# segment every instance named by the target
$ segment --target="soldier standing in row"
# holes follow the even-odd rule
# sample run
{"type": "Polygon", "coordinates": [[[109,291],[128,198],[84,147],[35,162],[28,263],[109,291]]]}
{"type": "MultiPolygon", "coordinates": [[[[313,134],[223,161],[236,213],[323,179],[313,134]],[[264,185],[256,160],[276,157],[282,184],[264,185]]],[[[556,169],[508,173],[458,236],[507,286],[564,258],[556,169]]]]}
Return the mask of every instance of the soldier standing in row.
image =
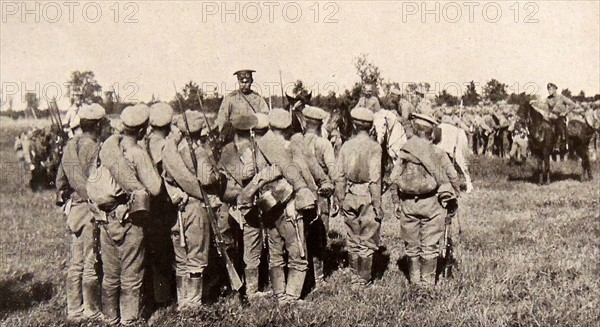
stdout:
{"type": "Polygon", "coordinates": [[[304,236],[304,227],[302,212],[315,208],[316,197],[308,188],[302,174],[299,170],[295,160],[301,161],[301,158],[293,158],[290,150],[291,122],[290,112],[276,108],[269,113],[269,124],[271,130],[257,141],[257,153],[265,158],[257,159],[257,163],[266,163],[259,168],[259,172],[243,190],[238,198],[238,206],[243,209],[252,207],[252,199],[259,190],[263,194],[259,203],[262,208],[263,223],[268,230],[268,239],[270,278],[274,295],[281,304],[297,301],[301,294],[308,265],[306,254],[306,242],[304,236]],[[285,251],[288,255],[287,266],[288,270],[287,283],[285,276],[285,251]]]}
{"type": "MultiPolygon", "coordinates": [[[[181,311],[191,308],[196,308],[202,305],[203,273],[208,264],[208,258],[211,241],[211,230],[207,206],[214,206],[210,199],[203,199],[201,187],[205,188],[209,196],[216,193],[214,189],[218,183],[219,176],[214,163],[210,159],[210,152],[200,142],[205,125],[202,113],[195,111],[188,111],[186,115],[189,126],[189,136],[195,153],[190,153],[186,138],[177,144],[174,140],[168,140],[165,146],[163,160],[163,167],[165,171],[165,185],[173,203],[177,205],[179,210],[177,222],[171,227],[173,246],[175,251],[177,296],[177,310],[181,311]],[[194,172],[192,155],[196,157],[198,170],[194,172]]],[[[188,133],[184,120],[180,119],[177,124],[184,134],[188,133]]]]}
{"type": "MultiPolygon", "coordinates": [[[[147,258],[150,278],[146,288],[154,298],[154,302],[159,305],[169,304],[173,296],[171,292],[173,271],[172,267],[174,254],[171,239],[171,228],[176,220],[177,210],[171,201],[166,191],[165,187],[161,187],[161,193],[151,201],[151,220],[146,226],[146,242],[148,251],[147,258]]],[[[173,117],[173,110],[169,104],[162,102],[158,102],[151,106],[149,116],[150,132],[146,139],[146,148],[158,173],[162,176],[164,171],[163,164],[163,156],[164,148],[171,130],[171,125],[173,117]]]]}
{"type": "MultiPolygon", "coordinates": [[[[342,192],[344,187],[342,179],[342,173],[336,164],[336,160],[332,144],[325,138],[321,136],[322,124],[327,115],[325,111],[317,107],[307,106],[303,111],[306,123],[306,127],[304,139],[305,146],[310,156],[315,158],[316,162],[323,171],[329,176],[329,180],[334,183],[334,187],[338,189],[342,192]]],[[[318,196],[318,217],[307,226],[307,231],[309,252],[312,256],[315,278],[317,284],[323,281],[324,277],[324,258],[326,254],[327,246],[327,236],[329,229],[329,216],[336,215],[339,208],[339,204],[335,203],[331,196],[332,192],[325,194],[321,192],[318,196]]]]}
{"type": "Polygon", "coordinates": [[[270,108],[262,97],[251,89],[253,81],[253,76],[254,70],[239,70],[234,73],[237,77],[239,85],[239,89],[230,93],[224,97],[219,109],[215,122],[223,141],[227,143],[231,141],[233,137],[233,130],[231,126],[231,121],[234,116],[241,114],[268,113],[270,108]]]}
{"type": "Polygon", "coordinates": [[[100,292],[100,283],[98,273],[95,268],[97,241],[94,236],[96,229],[92,212],[87,204],[88,198],[86,185],[89,175],[90,167],[95,164],[99,149],[99,137],[105,121],[105,110],[98,104],[82,107],[79,113],[80,123],[82,133],[75,136],[65,146],[61,163],[56,176],[57,198],[57,204],[64,206],[67,219],[67,225],[71,235],[70,245],[71,249],[71,261],[67,276],[67,320],[72,321],[80,321],[84,319],[95,319],[101,317],[100,292]]]}
{"type": "Polygon", "coordinates": [[[107,210],[107,219],[101,224],[100,235],[104,276],[102,285],[103,291],[102,307],[107,323],[112,324],[120,323],[124,325],[131,324],[140,319],[145,250],[144,243],[144,225],[149,213],[149,196],[159,196],[162,182],[149,155],[138,143],[145,136],[149,117],[147,106],[141,104],[125,108],[121,114],[122,125],[122,134],[109,137],[102,146],[99,156],[101,163],[107,167],[115,181],[126,193],[125,200],[117,202],[114,207],[107,210]]]}
{"type": "Polygon", "coordinates": [[[354,108],[351,113],[356,131],[356,135],[342,145],[338,159],[338,167],[343,171],[343,180],[346,185],[345,193],[338,190],[336,195],[342,205],[341,210],[345,221],[347,233],[347,244],[350,267],[354,274],[352,284],[369,285],[372,279],[371,275],[373,255],[379,247],[378,241],[381,223],[383,216],[381,197],[381,164],[382,150],[380,145],[369,136],[369,131],[372,127],[373,117],[373,112],[365,108],[354,108]]]}
{"type": "MultiPolygon", "coordinates": [[[[256,149],[253,131],[259,121],[254,114],[243,114],[233,117],[232,124],[235,130],[234,140],[223,148],[219,165],[224,171],[227,178],[227,185],[223,197],[224,204],[235,212],[237,198],[243,188],[247,186],[258,170],[264,163],[260,164],[256,162],[258,154],[254,153],[256,149]]],[[[235,217],[243,233],[243,258],[245,266],[244,273],[245,277],[246,295],[251,299],[261,294],[258,292],[259,280],[259,268],[262,251],[266,244],[264,243],[266,236],[258,207],[254,205],[243,217],[241,213],[235,217]]]]}
{"type": "Polygon", "coordinates": [[[413,114],[413,122],[414,136],[409,139],[402,149],[399,162],[392,171],[391,180],[392,184],[391,188],[396,217],[401,219],[402,233],[405,243],[405,253],[408,258],[410,283],[431,285],[435,282],[439,243],[443,234],[446,210],[453,206],[449,204],[454,198],[454,205],[459,188],[458,174],[448,156],[444,151],[433,145],[433,130],[437,123],[433,117],[422,114],[413,114]]]}

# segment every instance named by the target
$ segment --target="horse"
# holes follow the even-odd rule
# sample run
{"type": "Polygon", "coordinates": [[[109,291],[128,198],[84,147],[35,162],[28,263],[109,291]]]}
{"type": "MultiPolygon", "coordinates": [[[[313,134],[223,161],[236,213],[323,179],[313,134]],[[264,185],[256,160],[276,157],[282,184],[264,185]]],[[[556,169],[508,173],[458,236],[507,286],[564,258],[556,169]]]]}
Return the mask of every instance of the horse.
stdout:
{"type": "Polygon", "coordinates": [[[341,105],[331,110],[329,116],[324,120],[322,134],[325,137],[332,143],[336,155],[337,155],[342,144],[350,138],[354,131],[354,127],[352,123],[349,106],[346,104],[341,104],[341,105]]]}
{"type": "Polygon", "coordinates": [[[438,125],[440,132],[438,137],[434,138],[434,142],[436,146],[448,154],[451,159],[458,167],[465,178],[466,182],[466,193],[470,193],[473,189],[473,187],[469,171],[467,158],[469,154],[469,145],[466,131],[461,128],[455,126],[447,123],[442,123],[438,125]]]}
{"type": "Polygon", "coordinates": [[[285,108],[292,113],[292,129],[294,133],[300,133],[304,132],[305,128],[305,121],[303,116],[302,111],[308,104],[309,106],[312,96],[312,92],[303,91],[295,96],[291,96],[285,93],[288,103],[285,108]]]}
{"type": "MultiPolygon", "coordinates": [[[[554,149],[557,138],[553,124],[549,121],[529,103],[522,103],[519,108],[518,114],[526,123],[530,137],[529,144],[531,152],[538,160],[538,184],[550,184],[550,157],[554,149]]],[[[578,155],[582,161],[582,181],[592,180],[592,175],[588,149],[590,141],[593,135],[593,129],[584,122],[576,120],[572,120],[568,123],[567,130],[567,139],[570,152],[578,155]]]]}

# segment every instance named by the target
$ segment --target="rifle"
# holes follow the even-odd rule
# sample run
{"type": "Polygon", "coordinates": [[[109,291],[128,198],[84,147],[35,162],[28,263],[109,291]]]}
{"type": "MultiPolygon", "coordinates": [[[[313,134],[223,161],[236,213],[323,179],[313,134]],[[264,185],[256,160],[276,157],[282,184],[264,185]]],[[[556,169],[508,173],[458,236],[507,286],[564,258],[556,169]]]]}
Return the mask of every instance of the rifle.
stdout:
{"type": "Polygon", "coordinates": [[[67,140],[68,139],[68,135],[65,131],[63,127],[62,120],[61,118],[59,109],[57,105],[56,99],[55,97],[53,101],[49,103],[49,110],[51,110],[52,104],[53,102],[54,106],[54,113],[56,114],[56,118],[59,125],[59,129],[62,137],[63,137],[63,140],[67,140]]]}
{"type": "MultiPolygon", "coordinates": [[[[253,129],[250,133],[251,138],[253,159],[254,171],[255,177],[258,173],[257,158],[257,146],[255,140],[255,134],[253,129]]],[[[266,249],[268,240],[267,237],[267,232],[262,219],[262,214],[259,208],[259,222],[261,231],[262,247],[264,249],[266,249]]],[[[253,206],[256,207],[257,203],[257,196],[253,196],[253,206]]]]}
{"type": "MultiPolygon", "coordinates": [[[[208,202],[208,196],[201,183],[199,181],[199,186],[210,225],[214,235],[216,249],[219,256],[225,260],[225,265],[232,289],[238,291],[243,285],[241,280],[235,269],[232,261],[226,251],[223,238],[218,227],[217,218],[216,214],[208,202]]],[[[195,174],[197,175],[198,171],[198,165],[197,158],[194,153],[193,142],[190,135],[190,130],[186,114],[176,91],[176,95],[179,105],[186,130],[184,134],[190,153],[190,155],[195,174]]],[[[175,89],[176,90],[175,84],[173,82],[175,89]]]]}
{"type": "Polygon", "coordinates": [[[454,246],[453,241],[451,237],[451,226],[452,220],[457,214],[457,205],[455,204],[449,203],[447,213],[445,220],[444,236],[441,241],[440,248],[440,254],[442,267],[441,272],[441,276],[451,278],[453,277],[452,267],[456,264],[456,260],[454,257],[454,246]]]}
{"type": "MultiPolygon", "coordinates": [[[[280,87],[282,99],[282,108],[285,108],[284,100],[285,101],[283,86],[281,70],[279,70],[280,83],[280,87]]],[[[291,105],[290,108],[290,115],[292,111],[291,105]]]]}

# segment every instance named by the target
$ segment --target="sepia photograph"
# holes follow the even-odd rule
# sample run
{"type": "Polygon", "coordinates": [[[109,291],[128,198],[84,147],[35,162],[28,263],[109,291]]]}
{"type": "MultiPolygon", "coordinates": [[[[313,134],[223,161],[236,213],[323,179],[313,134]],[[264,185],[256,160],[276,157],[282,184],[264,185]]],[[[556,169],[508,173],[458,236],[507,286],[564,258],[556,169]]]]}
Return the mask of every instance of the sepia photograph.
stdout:
{"type": "Polygon", "coordinates": [[[597,326],[600,319],[600,0],[495,0],[491,1],[317,0],[263,1],[137,0],[0,1],[0,327],[107,326],[507,326],[597,326]]]}

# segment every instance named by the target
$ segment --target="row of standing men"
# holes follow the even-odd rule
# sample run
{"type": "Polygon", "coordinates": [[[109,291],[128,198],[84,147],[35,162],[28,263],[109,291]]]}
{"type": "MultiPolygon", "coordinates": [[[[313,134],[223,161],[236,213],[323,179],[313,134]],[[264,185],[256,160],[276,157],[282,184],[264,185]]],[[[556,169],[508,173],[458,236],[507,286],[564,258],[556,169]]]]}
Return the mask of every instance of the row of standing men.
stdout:
{"type": "MultiPolygon", "coordinates": [[[[259,266],[265,242],[268,246],[269,278],[273,296],[281,305],[299,301],[309,266],[313,267],[317,285],[323,280],[323,261],[327,246],[328,218],[339,209],[344,220],[349,263],[355,285],[371,285],[372,260],[380,242],[380,228],[384,215],[381,198],[381,147],[370,135],[374,112],[361,106],[351,111],[356,133],[341,148],[336,159],[331,143],[319,134],[321,124],[327,113],[316,107],[304,108],[306,128],[304,133],[293,134],[290,127],[293,119],[288,111],[276,108],[269,111],[263,99],[243,86],[251,81],[251,71],[236,72],[241,87],[224,98],[216,123],[222,132],[230,123],[234,139],[223,148],[219,160],[214,158],[208,136],[210,129],[201,112],[189,111],[172,126],[173,110],[167,103],[157,103],[150,108],[141,104],[126,108],[121,115],[121,132],[101,141],[100,134],[106,121],[104,109],[99,104],[85,105],[79,110],[80,130],[66,145],[56,181],[58,192],[57,203],[64,206],[71,235],[71,262],[67,278],[67,317],[72,320],[104,318],[109,323],[129,324],[141,319],[143,284],[150,284],[157,302],[168,301],[169,263],[174,261],[177,310],[184,311],[201,305],[211,242],[218,232],[233,258],[240,252],[244,264],[237,271],[244,276],[243,296],[249,300],[265,294],[259,291],[259,266]],[[97,276],[96,257],[99,251],[102,264],[102,282],[97,276]],[[218,212],[218,229],[211,228],[210,212],[218,212]],[[242,248],[236,248],[236,232],[241,234],[242,248]],[[113,183],[103,183],[107,171],[113,183]],[[145,274],[151,276],[151,283],[144,279],[145,274]]],[[[405,145],[401,159],[392,172],[392,194],[396,216],[401,219],[411,283],[434,284],[438,249],[447,210],[454,210],[459,187],[458,176],[447,155],[431,144],[435,119],[426,115],[413,115],[414,136],[405,145]],[[410,163],[423,166],[430,176],[419,175],[410,163]]]]}

